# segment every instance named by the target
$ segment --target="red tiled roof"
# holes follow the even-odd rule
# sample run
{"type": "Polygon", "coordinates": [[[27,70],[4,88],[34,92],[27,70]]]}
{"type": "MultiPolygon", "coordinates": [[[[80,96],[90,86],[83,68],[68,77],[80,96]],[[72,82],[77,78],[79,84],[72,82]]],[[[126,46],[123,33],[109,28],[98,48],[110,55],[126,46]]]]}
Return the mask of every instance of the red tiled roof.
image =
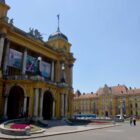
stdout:
{"type": "MultiPolygon", "coordinates": [[[[123,85],[119,85],[117,86],[107,87],[111,90],[111,94],[112,93],[119,96],[125,95],[140,94],[140,88],[138,89],[134,88],[136,89],[129,89],[125,86],[123,85]]],[[[91,98],[96,98],[100,96],[102,94],[104,94],[104,86],[103,88],[99,88],[96,93],[92,93],[82,94],[81,95],[75,94],[74,99],[85,99],[88,98],[86,99],[91,98]]]]}
{"type": "Polygon", "coordinates": [[[82,99],[89,98],[93,98],[97,97],[97,94],[94,93],[90,94],[92,93],[88,93],[86,94],[82,94],[78,96],[75,96],[74,99],[82,99]]]}
{"type": "Polygon", "coordinates": [[[140,89],[132,89],[128,91],[128,94],[131,94],[129,95],[134,94],[140,94],[140,89]]]}
{"type": "Polygon", "coordinates": [[[104,94],[103,93],[103,88],[99,88],[96,93],[98,93],[98,95],[104,94]]]}
{"type": "Polygon", "coordinates": [[[126,86],[119,85],[117,86],[113,86],[111,87],[112,93],[117,94],[129,94],[127,93],[128,89],[126,86]]]}

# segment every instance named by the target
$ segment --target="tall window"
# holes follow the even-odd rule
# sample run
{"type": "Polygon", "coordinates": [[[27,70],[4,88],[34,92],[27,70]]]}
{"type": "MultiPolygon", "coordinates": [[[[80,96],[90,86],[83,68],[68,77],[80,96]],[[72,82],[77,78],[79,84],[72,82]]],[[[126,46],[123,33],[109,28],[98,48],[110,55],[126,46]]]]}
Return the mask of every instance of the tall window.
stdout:
{"type": "Polygon", "coordinates": [[[123,113],[126,114],[126,105],[124,99],[122,103],[123,113]]]}
{"type": "Polygon", "coordinates": [[[96,103],[94,101],[93,106],[93,112],[95,115],[96,111],[96,103]]]}
{"type": "Polygon", "coordinates": [[[135,108],[139,107],[138,106],[136,102],[135,104],[135,108]]]}

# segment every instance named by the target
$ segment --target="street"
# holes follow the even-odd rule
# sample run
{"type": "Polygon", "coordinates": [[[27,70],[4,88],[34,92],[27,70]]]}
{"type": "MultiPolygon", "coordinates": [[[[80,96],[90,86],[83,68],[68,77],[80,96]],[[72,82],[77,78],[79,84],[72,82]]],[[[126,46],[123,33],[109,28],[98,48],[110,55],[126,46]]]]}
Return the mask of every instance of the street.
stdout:
{"type": "Polygon", "coordinates": [[[122,126],[119,126],[107,128],[94,130],[88,131],[83,132],[75,133],[60,135],[52,136],[48,137],[36,138],[36,140],[47,140],[45,139],[50,140],[95,140],[93,139],[98,140],[139,140],[140,138],[140,134],[139,136],[140,130],[140,121],[139,123],[138,121],[137,126],[130,126],[129,123],[122,124],[122,126]]]}

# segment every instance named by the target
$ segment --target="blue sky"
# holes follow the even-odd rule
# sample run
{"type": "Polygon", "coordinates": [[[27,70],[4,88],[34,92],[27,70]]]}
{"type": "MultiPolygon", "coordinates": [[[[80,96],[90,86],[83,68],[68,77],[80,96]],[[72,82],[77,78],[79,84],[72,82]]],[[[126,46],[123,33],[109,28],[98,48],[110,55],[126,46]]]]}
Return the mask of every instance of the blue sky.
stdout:
{"type": "Polygon", "coordinates": [[[67,36],[69,40],[72,44],[72,51],[76,59],[77,59],[74,66],[74,73],[73,82],[74,90],[78,89],[82,92],[94,92],[100,87],[104,86],[104,84],[111,86],[119,84],[140,88],[140,21],[140,0],[6,0],[7,4],[12,7],[11,8],[8,14],[9,17],[14,19],[14,24],[25,31],[29,31],[29,27],[33,27],[37,29],[44,34],[44,39],[47,40],[48,36],[52,33],[56,31],[57,27],[57,20],[56,15],[60,13],[60,28],[63,33],[67,36]]]}

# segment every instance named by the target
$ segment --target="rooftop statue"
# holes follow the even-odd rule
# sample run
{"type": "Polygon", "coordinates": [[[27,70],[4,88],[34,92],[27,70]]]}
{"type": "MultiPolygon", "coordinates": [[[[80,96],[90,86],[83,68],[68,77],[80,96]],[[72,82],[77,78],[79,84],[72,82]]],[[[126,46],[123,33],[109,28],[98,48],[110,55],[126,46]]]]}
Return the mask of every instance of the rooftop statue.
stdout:
{"type": "Polygon", "coordinates": [[[41,34],[38,30],[33,28],[29,28],[29,34],[35,38],[38,39],[42,41],[43,39],[42,35],[41,34]]]}
{"type": "Polygon", "coordinates": [[[0,0],[0,3],[4,3],[5,5],[5,0],[0,0]]]}
{"type": "Polygon", "coordinates": [[[9,22],[11,26],[12,24],[13,26],[14,21],[13,17],[12,20],[11,18],[9,22]]]}

